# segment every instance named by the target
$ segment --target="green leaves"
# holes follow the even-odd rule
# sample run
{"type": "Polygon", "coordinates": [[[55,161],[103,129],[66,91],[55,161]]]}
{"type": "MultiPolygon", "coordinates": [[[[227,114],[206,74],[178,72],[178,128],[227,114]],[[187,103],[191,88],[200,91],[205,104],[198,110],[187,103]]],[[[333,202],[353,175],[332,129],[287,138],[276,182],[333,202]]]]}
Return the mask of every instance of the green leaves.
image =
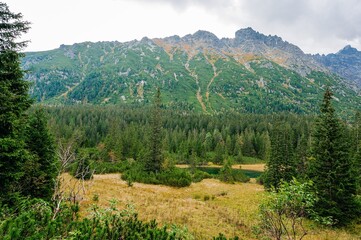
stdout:
{"type": "Polygon", "coordinates": [[[303,218],[312,215],[312,209],[317,200],[315,193],[312,190],[313,183],[311,181],[302,183],[293,178],[293,179],[290,183],[282,181],[277,191],[274,189],[266,195],[266,197],[260,205],[261,226],[266,234],[276,239],[281,239],[283,235],[286,235],[287,239],[302,239],[307,233],[307,232],[303,225],[303,218]]]}

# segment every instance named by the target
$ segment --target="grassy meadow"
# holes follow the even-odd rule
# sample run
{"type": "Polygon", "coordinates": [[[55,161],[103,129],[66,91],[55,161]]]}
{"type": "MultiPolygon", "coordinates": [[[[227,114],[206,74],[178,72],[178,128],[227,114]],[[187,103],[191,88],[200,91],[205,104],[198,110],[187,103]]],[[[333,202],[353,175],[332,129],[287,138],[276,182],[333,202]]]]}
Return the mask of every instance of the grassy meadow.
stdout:
{"type": "MultiPolygon", "coordinates": [[[[210,239],[220,233],[224,234],[228,237],[238,236],[242,239],[258,239],[262,238],[257,227],[259,223],[258,212],[258,206],[265,194],[263,186],[256,184],[254,178],[248,183],[227,184],[215,179],[206,179],[198,183],[192,183],[190,187],[180,188],[176,188],[159,185],[154,185],[135,183],[130,188],[126,182],[120,179],[120,174],[105,174],[103,175],[94,175],[93,180],[87,182],[82,195],[80,216],[85,216],[89,214],[91,207],[95,204],[102,208],[109,207],[111,201],[117,201],[117,207],[121,209],[126,208],[127,204],[131,204],[139,214],[140,219],[145,220],[156,219],[159,224],[176,224],[181,227],[186,227],[191,234],[197,239],[210,239]]],[[[320,227],[310,224],[306,224],[309,232],[305,239],[315,240],[324,239],[361,239],[361,225],[352,226],[352,229],[321,229],[320,227]]],[[[264,165],[260,164],[256,165],[242,165],[242,169],[259,170],[263,170],[264,165]]],[[[69,175],[63,175],[67,181],[76,181],[69,175]]],[[[236,169],[240,166],[234,166],[236,169]]]]}

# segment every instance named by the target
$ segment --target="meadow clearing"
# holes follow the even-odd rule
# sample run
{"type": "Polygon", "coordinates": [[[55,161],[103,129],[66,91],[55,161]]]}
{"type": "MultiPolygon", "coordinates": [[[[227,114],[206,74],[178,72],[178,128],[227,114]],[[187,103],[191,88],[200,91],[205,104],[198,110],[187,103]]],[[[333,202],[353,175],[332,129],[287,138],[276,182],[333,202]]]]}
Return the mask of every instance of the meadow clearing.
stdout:
{"type": "MultiPolygon", "coordinates": [[[[206,179],[198,183],[192,183],[190,187],[178,188],[156,185],[135,183],[130,187],[120,178],[120,174],[94,175],[93,180],[87,182],[85,186],[85,192],[80,193],[81,197],[80,205],[81,209],[80,216],[87,216],[95,203],[102,208],[110,207],[112,200],[121,210],[129,204],[138,212],[140,219],[148,221],[154,219],[161,225],[166,224],[175,224],[180,227],[186,227],[195,239],[209,239],[222,233],[228,237],[238,236],[242,239],[260,239],[259,219],[258,206],[265,194],[263,186],[256,183],[254,179],[247,183],[226,184],[216,179],[206,179]]],[[[307,222],[308,234],[303,238],[311,240],[342,239],[348,240],[361,239],[361,225],[355,225],[346,229],[326,229],[307,222]]],[[[265,165],[242,166],[242,169],[262,170],[265,165]]],[[[63,176],[70,181],[71,177],[67,174],[63,176]]]]}

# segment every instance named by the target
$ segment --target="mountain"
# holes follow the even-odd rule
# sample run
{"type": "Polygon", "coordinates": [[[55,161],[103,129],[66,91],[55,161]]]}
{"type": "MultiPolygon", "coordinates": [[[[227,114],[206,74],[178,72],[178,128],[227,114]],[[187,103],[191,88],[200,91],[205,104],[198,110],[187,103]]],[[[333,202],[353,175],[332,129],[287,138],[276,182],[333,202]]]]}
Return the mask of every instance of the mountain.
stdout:
{"type": "Polygon", "coordinates": [[[129,104],[146,104],[152,100],[157,86],[161,88],[163,103],[170,108],[189,109],[211,113],[229,109],[245,112],[267,113],[285,111],[304,113],[317,112],[319,103],[326,86],[331,86],[334,93],[337,107],[344,112],[351,112],[355,107],[360,106],[360,97],[356,88],[348,81],[332,73],[319,57],[304,54],[301,49],[277,36],[267,36],[255,31],[251,27],[235,32],[235,38],[219,38],[212,33],[205,31],[201,31],[181,37],[177,36],[162,38],[136,40],[124,43],[116,42],[87,42],[70,45],[62,45],[58,48],[50,51],[26,53],[21,66],[27,71],[25,78],[33,83],[30,94],[38,101],[48,104],[79,104],[83,103],[102,104],[124,103],[129,104]]]}
{"type": "Polygon", "coordinates": [[[334,54],[322,55],[315,55],[315,59],[331,71],[339,75],[344,78],[354,82],[361,88],[361,52],[354,48],[349,45],[344,48],[338,52],[334,54]]]}

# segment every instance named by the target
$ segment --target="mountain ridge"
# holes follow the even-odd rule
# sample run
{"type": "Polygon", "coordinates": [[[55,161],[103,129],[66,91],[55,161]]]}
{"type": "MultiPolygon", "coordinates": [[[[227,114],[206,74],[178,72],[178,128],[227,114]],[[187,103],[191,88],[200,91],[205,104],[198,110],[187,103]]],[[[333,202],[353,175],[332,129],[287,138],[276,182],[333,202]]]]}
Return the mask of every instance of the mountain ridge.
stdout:
{"type": "Polygon", "coordinates": [[[167,106],[186,108],[210,113],[228,109],[232,109],[248,112],[267,112],[290,111],[307,113],[316,111],[317,101],[326,86],[331,86],[344,111],[349,111],[353,105],[358,106],[360,100],[353,83],[335,75],[322,61],[323,57],[306,54],[298,47],[277,36],[267,36],[249,28],[237,30],[234,38],[219,38],[210,32],[202,30],[180,37],[176,35],[164,38],[144,38],[123,43],[115,41],[111,42],[87,42],[61,46],[51,51],[26,53],[22,63],[24,69],[28,70],[25,78],[32,82],[31,94],[39,101],[50,104],[59,103],[65,104],[84,103],[102,104],[113,103],[140,103],[145,104],[150,101],[155,86],[161,86],[167,106]],[[352,99],[344,104],[343,99],[352,99]]]}

